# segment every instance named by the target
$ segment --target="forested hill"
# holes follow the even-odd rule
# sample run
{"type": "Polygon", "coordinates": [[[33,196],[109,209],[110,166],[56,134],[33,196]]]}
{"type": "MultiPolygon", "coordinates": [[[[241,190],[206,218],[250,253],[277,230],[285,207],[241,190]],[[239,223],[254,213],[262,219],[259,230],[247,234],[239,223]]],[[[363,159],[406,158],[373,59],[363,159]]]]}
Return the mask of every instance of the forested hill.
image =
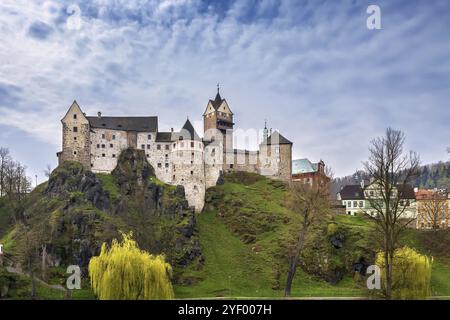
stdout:
{"type": "MultiPolygon", "coordinates": [[[[420,170],[420,174],[412,181],[413,187],[428,188],[445,188],[450,189],[450,162],[438,162],[438,163],[421,166],[420,170]]],[[[350,184],[354,184],[359,183],[363,179],[368,179],[368,178],[364,171],[357,171],[355,174],[343,177],[333,179],[331,187],[331,196],[334,197],[339,190],[344,186],[350,184]]]]}

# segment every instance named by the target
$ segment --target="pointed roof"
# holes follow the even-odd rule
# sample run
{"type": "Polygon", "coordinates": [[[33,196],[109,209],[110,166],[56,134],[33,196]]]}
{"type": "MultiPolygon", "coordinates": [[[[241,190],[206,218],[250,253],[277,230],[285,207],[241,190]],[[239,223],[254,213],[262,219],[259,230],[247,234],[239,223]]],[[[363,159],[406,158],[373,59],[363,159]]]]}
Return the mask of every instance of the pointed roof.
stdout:
{"type": "Polygon", "coordinates": [[[293,174],[310,173],[315,172],[317,171],[317,167],[312,163],[311,163],[309,159],[305,158],[301,159],[297,159],[292,161],[292,172],[293,174]]]}
{"type": "Polygon", "coordinates": [[[265,145],[276,145],[289,144],[293,145],[291,144],[293,143],[279,133],[280,132],[276,131],[273,133],[266,139],[260,144],[265,145]]]}
{"type": "Polygon", "coordinates": [[[213,106],[215,110],[217,110],[225,100],[226,99],[222,99],[222,97],[220,95],[219,91],[218,91],[214,100],[209,100],[212,105],[213,106]]]}
{"type": "Polygon", "coordinates": [[[192,124],[188,118],[180,131],[179,135],[186,139],[193,140],[201,140],[197,133],[196,132],[192,124]]]}

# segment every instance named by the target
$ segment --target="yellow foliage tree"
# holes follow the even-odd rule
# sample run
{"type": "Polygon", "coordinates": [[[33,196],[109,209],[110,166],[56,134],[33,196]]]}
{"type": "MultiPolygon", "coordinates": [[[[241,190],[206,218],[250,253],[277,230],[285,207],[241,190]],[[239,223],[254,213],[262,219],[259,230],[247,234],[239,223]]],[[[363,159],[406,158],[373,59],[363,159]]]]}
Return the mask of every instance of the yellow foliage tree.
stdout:
{"type": "MultiPolygon", "coordinates": [[[[395,299],[425,299],[431,295],[430,285],[432,264],[432,259],[419,253],[412,249],[407,247],[396,249],[392,263],[393,270],[392,274],[393,276],[392,297],[395,299]]],[[[384,252],[377,253],[376,264],[380,267],[382,279],[385,280],[386,276],[384,261],[384,252]]],[[[382,284],[386,284],[384,280],[382,284]]]]}
{"type": "Polygon", "coordinates": [[[123,242],[113,239],[110,250],[103,242],[100,255],[91,259],[89,265],[89,273],[92,287],[95,294],[102,300],[127,300],[150,299],[172,299],[174,296],[172,285],[170,280],[172,269],[170,264],[166,263],[164,256],[160,255],[154,256],[145,251],[139,249],[138,245],[132,238],[132,233],[128,234],[122,233],[123,242]]]}

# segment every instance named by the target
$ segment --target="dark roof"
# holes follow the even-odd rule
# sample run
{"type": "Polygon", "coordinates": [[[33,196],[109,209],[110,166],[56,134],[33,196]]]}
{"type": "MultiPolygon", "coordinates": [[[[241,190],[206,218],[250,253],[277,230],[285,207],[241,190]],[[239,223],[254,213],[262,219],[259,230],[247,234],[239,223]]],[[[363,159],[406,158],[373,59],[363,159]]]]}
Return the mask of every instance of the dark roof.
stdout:
{"type": "Polygon", "coordinates": [[[411,185],[406,184],[404,185],[399,185],[398,184],[397,189],[400,193],[400,198],[403,199],[416,199],[414,189],[411,185]]]}
{"type": "Polygon", "coordinates": [[[222,99],[219,92],[218,92],[214,100],[209,100],[215,109],[217,110],[225,99],[222,99]]]}
{"type": "Polygon", "coordinates": [[[276,131],[272,134],[260,144],[265,145],[273,145],[292,144],[292,142],[287,139],[283,136],[277,131],[276,131]]]}
{"type": "Polygon", "coordinates": [[[157,132],[156,138],[156,142],[169,142],[173,141],[172,134],[172,132],[157,132]]]}
{"type": "Polygon", "coordinates": [[[158,119],[156,116],[154,117],[100,117],[87,117],[89,123],[92,128],[101,128],[108,129],[129,131],[148,132],[156,132],[158,125],[158,119]]]}
{"type": "Polygon", "coordinates": [[[360,185],[347,185],[342,188],[340,192],[339,191],[342,200],[361,200],[365,199],[363,190],[360,185]]]}
{"type": "Polygon", "coordinates": [[[190,121],[187,119],[181,130],[178,134],[184,138],[182,139],[191,140],[201,140],[190,121]]]}

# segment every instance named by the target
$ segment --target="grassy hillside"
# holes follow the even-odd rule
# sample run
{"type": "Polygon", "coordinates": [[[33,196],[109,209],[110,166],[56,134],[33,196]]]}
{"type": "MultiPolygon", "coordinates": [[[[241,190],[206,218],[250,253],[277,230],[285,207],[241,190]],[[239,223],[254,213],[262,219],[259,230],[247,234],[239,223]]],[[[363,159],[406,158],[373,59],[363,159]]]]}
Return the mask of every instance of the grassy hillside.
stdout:
{"type": "MultiPolygon", "coordinates": [[[[299,222],[299,218],[283,206],[285,190],[282,184],[256,175],[242,174],[233,174],[225,177],[225,184],[208,190],[206,208],[197,218],[200,245],[205,261],[203,268],[190,268],[184,271],[184,284],[175,286],[176,298],[219,297],[282,297],[286,274],[287,262],[285,246],[290,240],[291,228],[299,222]]],[[[319,234],[321,230],[314,231],[309,242],[309,250],[322,252],[331,260],[336,260],[333,266],[341,266],[347,264],[343,278],[335,284],[325,281],[322,273],[315,269],[308,268],[308,273],[299,268],[293,287],[292,295],[297,297],[320,296],[367,296],[368,293],[364,286],[364,279],[354,274],[348,264],[352,261],[343,257],[350,255],[354,261],[367,250],[365,257],[369,257],[376,246],[371,240],[373,226],[371,221],[364,217],[353,217],[340,215],[331,218],[328,224],[335,224],[339,230],[343,230],[346,237],[343,248],[336,249],[327,244],[319,234]],[[326,243],[320,249],[314,242],[314,238],[326,243]]],[[[434,296],[450,296],[450,262],[434,255],[432,278],[432,291],[434,296]]],[[[425,253],[419,232],[415,230],[408,230],[401,242],[425,253]]],[[[304,256],[301,259],[309,261],[312,257],[304,256]]]]}

